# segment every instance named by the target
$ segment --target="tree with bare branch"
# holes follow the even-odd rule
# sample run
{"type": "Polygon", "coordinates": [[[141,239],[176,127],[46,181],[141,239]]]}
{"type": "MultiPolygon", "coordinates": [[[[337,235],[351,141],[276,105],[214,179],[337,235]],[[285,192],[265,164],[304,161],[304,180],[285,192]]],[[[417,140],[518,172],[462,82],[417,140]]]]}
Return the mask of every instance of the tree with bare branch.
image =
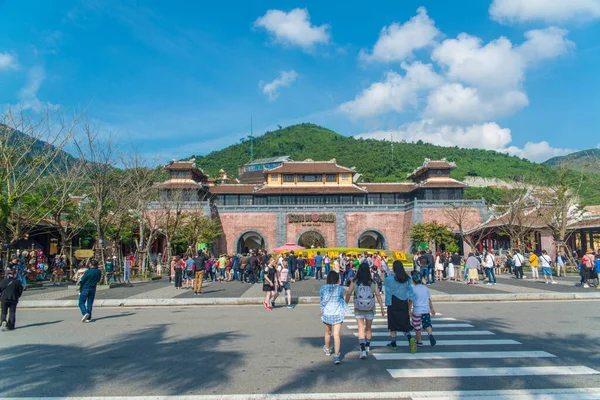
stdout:
{"type": "Polygon", "coordinates": [[[44,177],[48,175],[60,159],[69,156],[63,151],[74,129],[76,119],[66,122],[59,115],[49,112],[33,117],[22,112],[16,112],[9,108],[0,117],[0,241],[9,245],[6,251],[10,252],[10,248],[14,243],[23,238],[34,228],[44,221],[47,216],[43,211],[48,208],[47,199],[34,199],[32,195],[44,177]]]}

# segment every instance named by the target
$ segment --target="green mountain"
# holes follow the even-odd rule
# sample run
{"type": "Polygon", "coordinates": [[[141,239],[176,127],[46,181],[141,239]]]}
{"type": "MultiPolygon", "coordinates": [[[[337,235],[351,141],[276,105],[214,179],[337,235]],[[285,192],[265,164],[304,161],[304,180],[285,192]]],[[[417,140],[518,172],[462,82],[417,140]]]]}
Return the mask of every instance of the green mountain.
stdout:
{"type": "Polygon", "coordinates": [[[583,171],[600,172],[600,147],[595,149],[589,149],[577,152],[564,156],[554,157],[544,162],[544,165],[556,166],[564,163],[572,169],[583,171]]]}
{"type": "MultiPolygon", "coordinates": [[[[538,164],[513,156],[488,150],[438,146],[421,142],[413,143],[401,143],[371,139],[362,139],[341,135],[328,129],[313,124],[305,123],[283,128],[254,138],[254,159],[289,155],[294,160],[298,161],[310,158],[314,160],[329,160],[335,158],[338,164],[356,169],[366,182],[382,182],[407,181],[407,175],[422,164],[425,158],[436,159],[446,158],[457,163],[457,168],[452,173],[452,177],[461,180],[468,176],[474,176],[505,179],[533,179],[538,182],[547,182],[557,177],[551,166],[538,164]]],[[[250,138],[244,138],[238,143],[203,156],[195,155],[197,165],[211,176],[216,176],[219,170],[223,169],[236,176],[239,166],[250,161],[251,145],[250,138]]],[[[478,198],[490,192],[489,188],[469,188],[466,195],[471,198],[478,198]]],[[[600,195],[597,201],[600,205],[600,195]]]]}

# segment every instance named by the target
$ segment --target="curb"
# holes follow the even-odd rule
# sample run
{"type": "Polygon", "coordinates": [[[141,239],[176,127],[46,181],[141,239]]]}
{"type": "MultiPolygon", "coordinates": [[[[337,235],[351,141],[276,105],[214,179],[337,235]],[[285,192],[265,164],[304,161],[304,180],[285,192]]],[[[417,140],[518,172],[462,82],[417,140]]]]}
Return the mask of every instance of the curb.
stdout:
{"type": "MultiPolygon", "coordinates": [[[[98,300],[94,301],[94,307],[145,307],[168,306],[201,306],[224,305],[263,305],[264,298],[249,297],[245,298],[199,298],[179,299],[168,298],[158,299],[114,299],[98,300]]],[[[516,293],[514,294],[504,294],[432,295],[432,300],[436,302],[479,302],[502,301],[545,301],[568,300],[600,300],[600,293],[516,293]]],[[[78,307],[78,300],[21,300],[18,308],[67,308],[78,307]]],[[[293,299],[296,304],[319,304],[320,299],[316,296],[304,296],[293,299]]]]}

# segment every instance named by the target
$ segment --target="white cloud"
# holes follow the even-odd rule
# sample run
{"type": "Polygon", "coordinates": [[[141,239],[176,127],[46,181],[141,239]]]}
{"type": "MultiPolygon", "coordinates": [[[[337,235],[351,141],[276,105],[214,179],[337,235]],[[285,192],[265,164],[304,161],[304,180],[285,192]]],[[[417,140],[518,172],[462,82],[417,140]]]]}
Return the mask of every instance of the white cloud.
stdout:
{"type": "Polygon", "coordinates": [[[356,137],[378,139],[389,139],[391,134],[394,141],[400,141],[415,142],[420,140],[437,145],[444,146],[458,146],[468,148],[479,148],[502,151],[512,140],[510,129],[502,128],[497,123],[487,123],[463,127],[451,125],[437,125],[431,118],[418,121],[402,125],[399,129],[390,131],[378,131],[358,135],[356,137]]]}
{"type": "Polygon", "coordinates": [[[297,79],[298,75],[293,69],[289,71],[280,71],[279,76],[269,83],[265,83],[262,81],[259,82],[259,86],[262,90],[264,94],[268,95],[269,100],[273,101],[279,96],[278,89],[282,87],[286,87],[289,86],[297,79]]]}
{"type": "Polygon", "coordinates": [[[311,25],[309,13],[306,9],[295,8],[288,13],[278,10],[268,10],[266,14],[255,21],[254,26],[264,28],[274,37],[275,41],[288,45],[295,45],[300,47],[307,51],[311,50],[315,44],[325,44],[329,42],[330,36],[328,32],[329,25],[315,26],[311,25]]]}
{"type": "Polygon", "coordinates": [[[600,18],[600,0],[494,0],[490,7],[490,11],[491,17],[495,20],[503,22],[519,22],[538,21],[551,22],[582,21],[600,18]]]}
{"type": "Polygon", "coordinates": [[[523,148],[508,145],[512,142],[511,129],[500,127],[497,123],[491,122],[467,126],[445,125],[438,125],[431,118],[402,125],[397,130],[377,131],[356,135],[356,137],[367,139],[390,140],[399,141],[416,142],[421,141],[441,146],[457,146],[465,148],[477,148],[504,152],[536,162],[542,162],[554,156],[569,154],[577,150],[558,148],[553,148],[548,142],[544,141],[537,143],[527,142],[523,148]]]}
{"type": "Polygon", "coordinates": [[[526,158],[532,161],[539,162],[545,161],[553,157],[565,155],[575,152],[577,150],[565,148],[554,148],[546,141],[535,143],[528,141],[522,149],[515,146],[511,146],[505,150],[507,152],[522,158],[526,158]]]}
{"type": "Polygon", "coordinates": [[[522,91],[516,90],[507,91],[496,95],[482,96],[477,88],[465,87],[458,83],[451,83],[440,87],[429,94],[426,108],[423,113],[424,117],[432,118],[439,122],[465,122],[484,121],[499,116],[510,115],[515,111],[528,105],[528,98],[522,91]]]}
{"type": "Polygon", "coordinates": [[[404,111],[410,107],[415,108],[418,104],[418,95],[422,90],[433,88],[442,84],[444,80],[438,74],[433,71],[431,64],[423,64],[419,61],[412,64],[402,63],[401,67],[406,71],[404,77],[393,71],[387,71],[385,81],[374,83],[355,97],[355,99],[340,105],[339,110],[354,118],[374,117],[391,111],[400,112],[404,111]]]}
{"type": "Polygon", "coordinates": [[[427,11],[424,7],[420,7],[417,11],[417,15],[401,25],[397,23],[393,23],[388,27],[383,27],[371,53],[365,50],[361,50],[360,54],[360,58],[367,61],[380,61],[384,62],[401,61],[413,57],[413,51],[419,49],[433,45],[440,32],[435,26],[434,21],[427,15],[427,11]]]}
{"type": "Polygon", "coordinates": [[[23,110],[27,110],[31,109],[35,112],[39,112],[47,108],[52,109],[56,109],[60,106],[48,102],[44,103],[38,99],[37,94],[43,82],[46,78],[45,68],[38,66],[31,68],[28,73],[28,77],[26,85],[20,89],[17,95],[20,102],[20,106],[23,110]]]}
{"type": "Polygon", "coordinates": [[[0,70],[7,69],[16,69],[18,66],[16,57],[8,53],[0,53],[0,70]]]}
{"type": "Polygon", "coordinates": [[[432,53],[432,59],[446,68],[448,79],[461,81],[478,86],[489,87],[516,87],[523,80],[524,66],[522,57],[514,50],[510,41],[503,37],[494,40],[483,46],[480,38],[461,33],[457,38],[444,40],[432,53]]]}
{"type": "Polygon", "coordinates": [[[459,34],[457,38],[444,40],[432,53],[432,60],[437,62],[445,68],[449,79],[465,82],[479,87],[502,88],[512,88],[517,87],[522,83],[526,68],[532,63],[543,60],[555,58],[566,53],[574,44],[566,38],[567,30],[552,27],[544,29],[527,31],[524,35],[528,39],[519,46],[514,47],[512,43],[503,36],[484,45],[481,39],[464,33],[459,34]]]}
{"type": "Polygon", "coordinates": [[[552,59],[567,53],[576,45],[564,37],[569,33],[566,30],[554,27],[548,27],[548,28],[536,30],[531,30],[525,33],[527,40],[518,48],[518,52],[525,61],[529,63],[533,63],[548,59],[552,59]]]}

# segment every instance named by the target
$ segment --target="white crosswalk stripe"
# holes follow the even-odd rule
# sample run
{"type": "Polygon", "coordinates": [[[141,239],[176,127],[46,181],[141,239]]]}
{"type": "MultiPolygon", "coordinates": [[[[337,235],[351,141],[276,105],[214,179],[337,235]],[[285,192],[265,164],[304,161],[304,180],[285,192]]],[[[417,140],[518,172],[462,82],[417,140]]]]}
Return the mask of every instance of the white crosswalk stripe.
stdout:
{"type": "MultiPolygon", "coordinates": [[[[418,348],[417,353],[407,353],[408,341],[400,332],[397,338],[397,344],[400,350],[396,351],[385,349],[390,339],[389,332],[387,328],[387,318],[380,317],[374,318],[373,333],[374,338],[386,337],[386,340],[374,340],[370,342],[371,349],[377,349],[371,354],[378,362],[389,363],[399,362],[402,366],[406,367],[406,361],[415,360],[429,360],[428,368],[394,368],[385,364],[386,369],[393,378],[397,378],[482,377],[546,376],[591,375],[599,375],[600,371],[583,365],[545,366],[536,366],[535,362],[539,359],[557,359],[556,355],[544,351],[530,350],[515,351],[516,348],[522,349],[523,343],[510,339],[483,339],[477,337],[495,335],[495,333],[487,330],[468,329],[477,327],[469,323],[463,323],[451,317],[441,318],[439,313],[432,317],[433,333],[435,337],[448,337],[448,340],[438,339],[435,347],[455,347],[457,351],[430,351],[431,347],[426,333],[423,333],[423,346],[418,348]],[[469,364],[474,360],[508,360],[511,359],[521,359],[521,366],[499,367],[495,365],[473,368],[469,364]],[[468,364],[464,367],[442,368],[435,364],[445,360],[463,360],[468,364]],[[486,346],[510,346],[505,348],[495,347],[503,351],[493,351],[486,346]],[[468,347],[468,352],[460,348],[460,346],[468,347]],[[521,347],[511,347],[517,345],[521,347]]],[[[348,324],[347,328],[352,331],[357,331],[358,324],[348,324]]],[[[353,336],[358,336],[358,332],[353,332],[353,336]]]]}
{"type": "MultiPolygon", "coordinates": [[[[454,330],[450,331],[435,331],[434,334],[435,337],[442,336],[469,336],[490,335],[494,335],[494,333],[490,331],[483,330],[457,331],[454,330]]],[[[373,334],[374,337],[389,337],[389,331],[374,331],[373,334]]],[[[358,336],[358,333],[354,333],[355,336],[358,336]]]]}
{"type": "Polygon", "coordinates": [[[373,353],[373,356],[378,360],[398,360],[421,359],[441,360],[450,359],[493,359],[524,358],[552,358],[557,356],[543,351],[506,351],[488,352],[482,351],[480,352],[446,352],[424,353],[417,353],[413,354],[409,353],[373,353]]]}
{"type": "MultiPolygon", "coordinates": [[[[441,346],[468,346],[483,345],[487,346],[496,345],[520,345],[521,343],[517,341],[509,339],[474,339],[470,340],[437,340],[436,347],[441,346]]],[[[371,341],[370,344],[371,347],[385,347],[390,341],[371,341]]],[[[408,341],[400,339],[397,343],[398,346],[408,346],[408,341]]],[[[422,343],[427,346],[430,346],[429,342],[427,341],[422,343]]]]}
{"type": "Polygon", "coordinates": [[[395,378],[456,377],[472,377],[495,376],[521,376],[536,375],[540,376],[559,375],[591,375],[600,374],[600,372],[588,367],[582,366],[551,366],[547,367],[519,367],[497,368],[447,368],[415,369],[388,369],[387,371],[395,378]]]}
{"type": "MultiPolygon", "coordinates": [[[[473,328],[474,326],[470,324],[464,323],[452,323],[448,324],[435,324],[435,329],[442,328],[473,328]]],[[[372,329],[387,329],[387,325],[372,325],[372,329]]],[[[349,325],[346,327],[353,330],[358,329],[358,325],[349,325]]]]}

